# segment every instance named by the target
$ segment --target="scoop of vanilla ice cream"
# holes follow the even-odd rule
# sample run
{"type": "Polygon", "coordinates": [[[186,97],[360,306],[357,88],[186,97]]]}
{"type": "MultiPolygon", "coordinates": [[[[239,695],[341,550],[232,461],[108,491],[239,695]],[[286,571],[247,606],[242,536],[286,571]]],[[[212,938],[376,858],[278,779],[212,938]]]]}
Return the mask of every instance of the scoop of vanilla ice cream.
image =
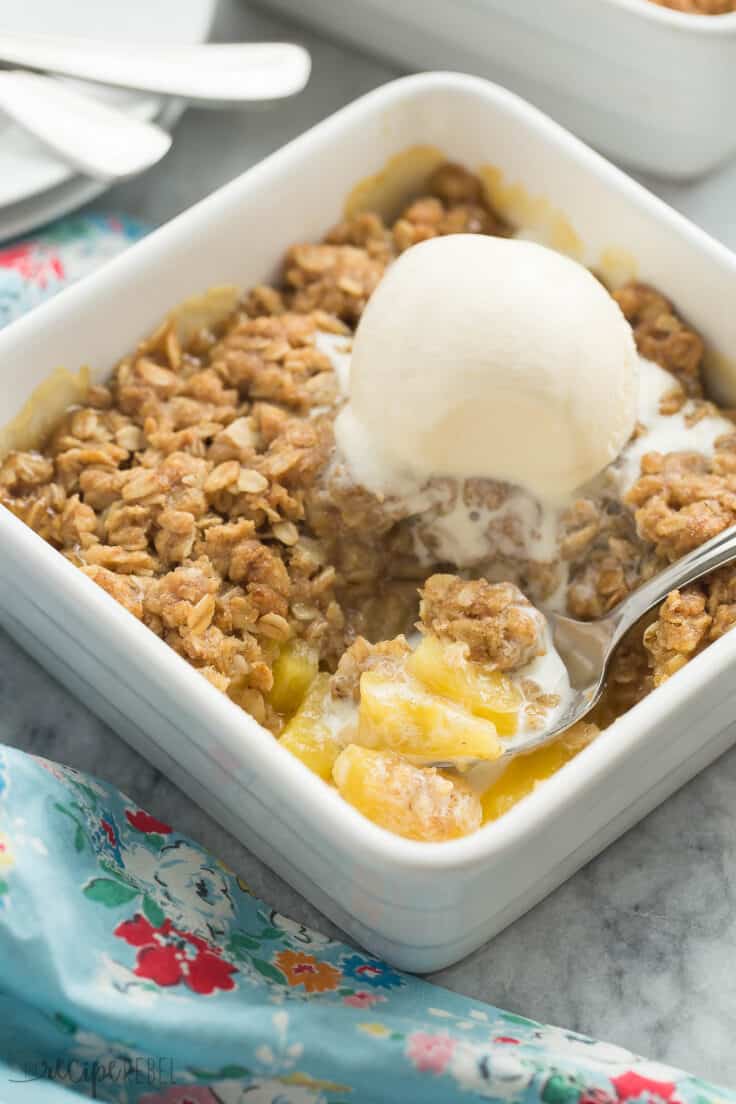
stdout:
{"type": "Polygon", "coordinates": [[[453,235],[428,240],[409,249],[388,270],[366,307],[354,338],[348,402],[336,423],[337,442],[355,478],[376,491],[390,491],[436,475],[493,478],[523,486],[540,499],[562,500],[615,459],[634,429],[637,404],[637,355],[632,332],[615,301],[587,269],[567,257],[532,242],[477,235],[453,235]]]}

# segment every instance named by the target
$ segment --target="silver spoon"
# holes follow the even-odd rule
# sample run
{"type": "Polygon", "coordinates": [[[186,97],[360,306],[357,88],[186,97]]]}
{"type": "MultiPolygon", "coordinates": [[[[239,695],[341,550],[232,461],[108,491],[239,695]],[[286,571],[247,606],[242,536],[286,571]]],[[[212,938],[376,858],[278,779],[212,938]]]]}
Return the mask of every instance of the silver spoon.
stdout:
{"type": "Polygon", "coordinates": [[[309,53],[298,45],[286,43],[247,43],[205,44],[166,47],[144,44],[118,43],[35,34],[23,34],[0,31],[0,60],[27,68],[48,71],[114,86],[185,98],[202,106],[217,106],[227,102],[248,102],[281,98],[301,91],[309,77],[311,63],[309,53]]]}
{"type": "Polygon", "coordinates": [[[171,136],[157,125],[141,121],[78,92],[61,81],[33,73],[0,69],[0,109],[59,155],[76,170],[94,178],[107,181],[121,180],[145,170],[162,158],[171,146],[171,136]]]}
{"type": "Polygon", "coordinates": [[[490,762],[479,760],[465,760],[461,766],[450,761],[434,762],[435,766],[460,770],[476,788],[486,788],[514,756],[530,752],[550,742],[575,723],[585,718],[599,701],[604,687],[606,674],[613,653],[625,634],[642,616],[667,597],[669,593],[736,559],[736,526],[733,526],[669,566],[634,592],[601,620],[582,622],[551,611],[544,611],[557,650],[567,669],[573,694],[567,708],[546,728],[525,734],[509,741],[501,756],[490,762]]]}

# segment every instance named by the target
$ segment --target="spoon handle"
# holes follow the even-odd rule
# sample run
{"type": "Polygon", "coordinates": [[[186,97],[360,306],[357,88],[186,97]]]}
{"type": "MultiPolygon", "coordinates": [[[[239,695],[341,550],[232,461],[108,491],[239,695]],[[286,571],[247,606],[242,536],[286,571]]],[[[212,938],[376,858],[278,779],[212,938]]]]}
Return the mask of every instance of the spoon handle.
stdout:
{"type": "Polygon", "coordinates": [[[614,638],[616,643],[638,619],[665,598],[672,590],[679,589],[722,566],[736,560],[736,526],[732,526],[672,564],[635,591],[609,617],[617,624],[614,638]]]}
{"type": "Polygon", "coordinates": [[[141,121],[81,94],[60,81],[33,73],[0,69],[0,109],[12,118],[79,171],[94,178],[109,181],[119,180],[143,171],[162,158],[171,145],[171,137],[158,126],[141,121]]]}
{"type": "Polygon", "coordinates": [[[164,47],[124,43],[120,44],[42,35],[0,32],[0,60],[33,69],[44,70],[105,84],[184,98],[203,105],[276,99],[296,93],[305,86],[310,71],[310,57],[306,50],[294,44],[277,43],[204,44],[175,47],[164,47]]]}

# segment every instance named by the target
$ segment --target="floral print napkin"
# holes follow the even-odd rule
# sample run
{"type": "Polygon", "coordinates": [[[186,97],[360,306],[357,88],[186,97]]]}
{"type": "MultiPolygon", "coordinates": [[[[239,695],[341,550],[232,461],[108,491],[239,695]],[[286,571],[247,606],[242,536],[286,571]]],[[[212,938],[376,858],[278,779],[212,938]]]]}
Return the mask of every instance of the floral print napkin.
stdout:
{"type": "MultiPolygon", "coordinates": [[[[478,1100],[524,1104],[736,1104],[736,1094],[571,1031],[546,1026],[454,994],[400,972],[372,956],[296,924],[252,896],[245,882],[202,848],[104,782],[13,749],[0,747],[0,1102],[73,1104],[73,1094],[124,1104],[440,1104],[478,1100]]],[[[0,251],[0,326],[94,268],[145,232],[133,220],[81,215],[0,251]]]]}
{"type": "Polygon", "coordinates": [[[0,1092],[15,1088],[18,1100],[43,1102],[43,1091],[59,1087],[120,1104],[446,1104],[476,1099],[521,1104],[712,1104],[736,1101],[735,1094],[576,1033],[542,1025],[452,993],[402,973],[370,955],[294,923],[251,895],[247,885],[213,856],[107,784],[67,768],[7,747],[0,750],[0,1061],[0,1092]]]}
{"type": "Polygon", "coordinates": [[[87,214],[73,216],[50,225],[38,233],[10,244],[0,245],[0,326],[5,325],[71,283],[92,271],[146,233],[147,229],[143,224],[126,216],[112,216],[87,214]]]}

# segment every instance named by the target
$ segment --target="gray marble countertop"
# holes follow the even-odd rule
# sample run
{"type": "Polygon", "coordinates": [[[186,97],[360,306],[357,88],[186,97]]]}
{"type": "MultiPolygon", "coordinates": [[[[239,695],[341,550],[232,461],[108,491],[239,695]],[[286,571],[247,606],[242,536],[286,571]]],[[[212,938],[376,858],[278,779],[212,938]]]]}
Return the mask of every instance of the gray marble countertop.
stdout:
{"type": "MultiPolygon", "coordinates": [[[[543,902],[472,957],[434,977],[439,984],[531,1017],[591,1034],[736,1087],[736,986],[732,968],[736,934],[736,825],[733,797],[736,787],[736,750],[727,754],[543,902]]],[[[163,222],[350,100],[397,75],[396,69],[233,2],[221,4],[214,38],[297,38],[311,49],[314,68],[310,86],[300,98],[259,111],[188,112],[178,126],[174,147],[163,163],[145,175],[110,192],[94,205],[98,210],[127,212],[155,223],[163,222]]],[[[107,728],[0,632],[0,737],[7,742],[103,776],[218,854],[279,910],[313,926],[330,930],[328,922],[107,728]]],[[[736,162],[694,185],[644,182],[721,240],[736,249],[736,162]]]]}

